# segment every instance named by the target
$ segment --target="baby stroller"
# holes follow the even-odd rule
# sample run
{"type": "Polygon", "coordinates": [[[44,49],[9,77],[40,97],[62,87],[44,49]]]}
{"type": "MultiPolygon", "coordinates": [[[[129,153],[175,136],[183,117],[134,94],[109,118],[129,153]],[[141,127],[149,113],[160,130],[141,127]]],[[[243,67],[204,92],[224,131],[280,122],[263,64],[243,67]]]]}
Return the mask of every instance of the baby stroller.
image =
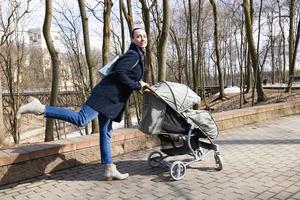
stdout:
{"type": "Polygon", "coordinates": [[[216,139],[218,135],[218,128],[210,113],[204,110],[192,110],[191,108],[196,104],[200,102],[201,98],[188,87],[185,85],[177,83],[163,81],[155,84],[156,90],[154,91],[145,91],[143,95],[143,111],[139,129],[146,134],[157,135],[161,142],[161,151],[153,151],[148,157],[148,162],[151,167],[167,166],[169,169],[170,174],[173,180],[181,180],[185,175],[187,166],[188,166],[197,161],[201,161],[212,151],[214,151],[214,157],[216,164],[216,170],[223,170],[223,164],[218,145],[213,143],[213,139],[216,139]],[[172,162],[165,160],[170,156],[176,156],[179,155],[190,155],[193,159],[172,162]]]}

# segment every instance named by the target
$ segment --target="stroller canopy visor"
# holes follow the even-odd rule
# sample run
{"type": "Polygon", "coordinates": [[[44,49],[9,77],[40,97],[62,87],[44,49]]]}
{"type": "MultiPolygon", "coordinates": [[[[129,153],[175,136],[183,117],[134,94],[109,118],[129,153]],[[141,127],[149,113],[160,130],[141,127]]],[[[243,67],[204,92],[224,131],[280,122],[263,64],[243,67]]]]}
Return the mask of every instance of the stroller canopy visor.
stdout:
{"type": "Polygon", "coordinates": [[[187,86],[183,84],[171,82],[163,81],[153,85],[158,89],[154,92],[158,95],[169,105],[174,109],[180,113],[190,108],[196,104],[200,103],[201,99],[196,93],[187,86]]]}

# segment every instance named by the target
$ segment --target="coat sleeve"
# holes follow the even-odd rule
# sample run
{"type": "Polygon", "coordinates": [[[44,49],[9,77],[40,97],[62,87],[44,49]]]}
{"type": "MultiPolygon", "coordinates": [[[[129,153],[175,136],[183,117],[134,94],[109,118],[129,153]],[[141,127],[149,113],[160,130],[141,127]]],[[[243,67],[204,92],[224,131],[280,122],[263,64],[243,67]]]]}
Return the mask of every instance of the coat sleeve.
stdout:
{"type": "Polygon", "coordinates": [[[129,51],[121,57],[119,59],[114,67],[112,75],[115,81],[119,82],[119,83],[128,88],[134,90],[140,90],[141,88],[141,84],[137,81],[129,77],[132,72],[131,73],[131,68],[138,64],[139,60],[139,56],[136,52],[130,51],[129,51]]]}

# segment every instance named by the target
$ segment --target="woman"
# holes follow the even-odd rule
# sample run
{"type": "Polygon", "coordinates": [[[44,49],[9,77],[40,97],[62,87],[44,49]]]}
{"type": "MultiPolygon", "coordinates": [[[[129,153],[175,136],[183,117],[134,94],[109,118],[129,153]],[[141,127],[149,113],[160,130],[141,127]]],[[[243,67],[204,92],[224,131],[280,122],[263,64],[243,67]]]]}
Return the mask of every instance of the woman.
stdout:
{"type": "Polygon", "coordinates": [[[120,180],[125,179],[129,176],[128,173],[122,174],[118,171],[112,161],[111,150],[112,121],[120,122],[122,118],[126,102],[134,90],[140,90],[149,85],[141,80],[143,75],[144,67],[144,51],[147,44],[147,37],[145,31],[140,28],[134,28],[131,34],[131,44],[128,51],[117,60],[111,73],[99,82],[92,91],[91,95],[82,107],[80,111],[76,112],[71,110],[42,104],[38,99],[31,97],[28,103],[20,107],[17,113],[17,118],[21,118],[21,114],[28,113],[39,115],[43,115],[48,118],[60,119],[69,122],[78,126],[84,126],[98,116],[99,121],[100,143],[101,160],[101,164],[106,165],[105,172],[105,176],[107,180],[111,180],[115,179],[120,180]]]}

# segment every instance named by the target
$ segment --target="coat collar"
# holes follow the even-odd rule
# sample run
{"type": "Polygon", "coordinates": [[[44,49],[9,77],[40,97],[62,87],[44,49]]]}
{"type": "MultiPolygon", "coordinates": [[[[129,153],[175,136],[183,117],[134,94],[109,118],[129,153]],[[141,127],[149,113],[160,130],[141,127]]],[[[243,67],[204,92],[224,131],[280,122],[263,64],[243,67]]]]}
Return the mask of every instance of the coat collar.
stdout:
{"type": "Polygon", "coordinates": [[[144,49],[140,48],[136,45],[133,43],[131,43],[129,49],[129,50],[133,50],[137,52],[138,52],[139,56],[140,56],[140,60],[142,64],[143,69],[144,69],[145,55],[144,49]]]}
{"type": "Polygon", "coordinates": [[[133,43],[131,43],[129,48],[130,50],[134,50],[134,51],[138,52],[141,57],[144,57],[145,51],[144,53],[144,49],[140,48],[136,45],[133,43]]]}

